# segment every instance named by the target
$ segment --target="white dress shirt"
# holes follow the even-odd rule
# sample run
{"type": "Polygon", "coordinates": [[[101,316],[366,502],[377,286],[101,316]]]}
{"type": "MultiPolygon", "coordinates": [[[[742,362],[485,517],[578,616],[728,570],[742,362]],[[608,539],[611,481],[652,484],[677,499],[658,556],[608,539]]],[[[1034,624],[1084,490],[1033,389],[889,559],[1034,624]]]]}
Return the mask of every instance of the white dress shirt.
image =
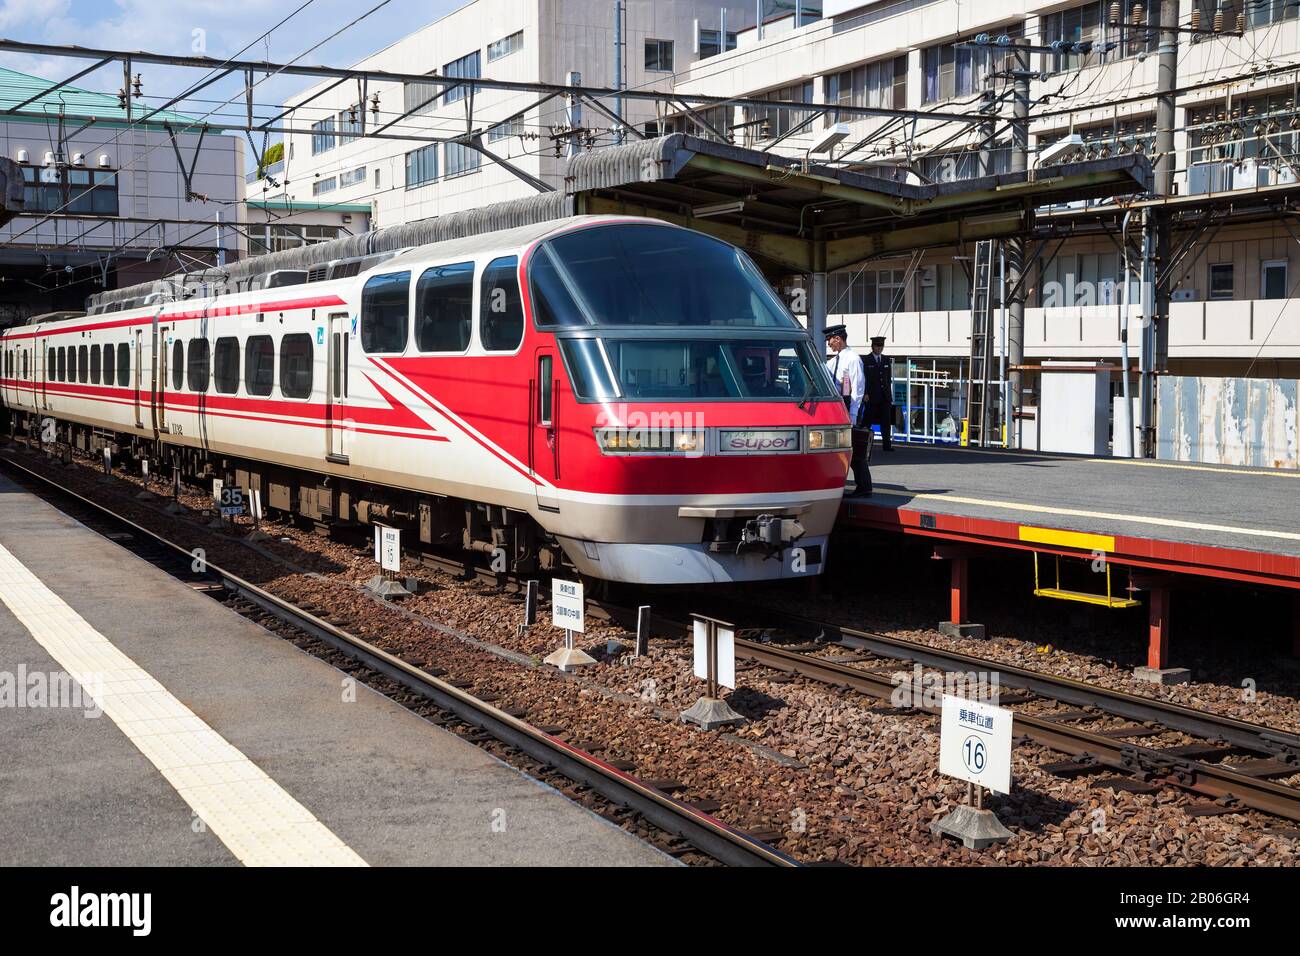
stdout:
{"type": "Polygon", "coordinates": [[[850,398],[849,412],[852,425],[856,425],[865,390],[865,381],[860,357],[850,348],[846,346],[826,361],[826,366],[832,377],[840,394],[850,398]]]}

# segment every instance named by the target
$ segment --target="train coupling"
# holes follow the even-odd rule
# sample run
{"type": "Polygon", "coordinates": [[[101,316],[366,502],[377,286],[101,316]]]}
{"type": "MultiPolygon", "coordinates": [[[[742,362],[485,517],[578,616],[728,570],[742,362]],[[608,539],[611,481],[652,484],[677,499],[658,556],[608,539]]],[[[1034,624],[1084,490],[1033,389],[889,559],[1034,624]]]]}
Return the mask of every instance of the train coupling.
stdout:
{"type": "Polygon", "coordinates": [[[741,532],[737,554],[749,550],[761,550],[766,552],[766,556],[778,555],[805,535],[805,528],[796,518],[771,515],[761,515],[746,522],[741,532]]]}

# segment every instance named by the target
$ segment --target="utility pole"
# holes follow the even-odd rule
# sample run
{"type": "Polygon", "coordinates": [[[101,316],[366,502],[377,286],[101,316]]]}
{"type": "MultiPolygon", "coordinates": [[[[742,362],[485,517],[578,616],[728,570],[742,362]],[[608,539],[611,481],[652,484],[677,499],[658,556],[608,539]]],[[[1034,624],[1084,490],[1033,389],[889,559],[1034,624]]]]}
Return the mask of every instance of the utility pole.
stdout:
{"type": "MultiPolygon", "coordinates": [[[[614,9],[614,53],[615,89],[620,90],[625,89],[625,69],[624,65],[625,43],[624,31],[625,17],[625,7],[624,0],[615,0],[614,9]]],[[[624,125],[624,98],[619,94],[615,99],[614,111],[618,121],[618,127],[615,138],[617,144],[622,144],[625,138],[624,125]]]]}
{"type": "MultiPolygon", "coordinates": [[[[1154,457],[1155,375],[1167,368],[1168,348],[1168,323],[1170,298],[1169,277],[1160,274],[1169,257],[1169,217],[1164,209],[1145,210],[1143,225],[1143,275],[1146,292],[1143,299],[1143,323],[1139,357],[1140,430],[1143,457],[1154,457]]],[[[1178,48],[1178,3],[1161,3],[1159,25],[1155,155],[1153,159],[1155,197],[1168,197],[1173,193],[1173,174],[1176,163],[1174,143],[1178,48]]]]}
{"type": "MultiPolygon", "coordinates": [[[[580,147],[578,131],[582,123],[581,102],[576,94],[569,94],[566,98],[567,151],[566,155],[569,160],[573,159],[580,153],[580,147]]],[[[580,72],[573,71],[568,73],[568,82],[571,87],[581,86],[582,80],[580,72]]]]}
{"type": "MultiPolygon", "coordinates": [[[[1008,392],[1004,412],[1008,430],[1007,447],[1020,447],[1016,416],[1023,405],[1022,367],[1024,363],[1024,321],[1026,284],[1021,281],[1026,245],[1023,233],[1007,241],[1006,283],[1013,291],[1007,310],[1007,339],[1008,392]]],[[[1013,44],[1015,62],[1012,70],[1013,90],[1013,119],[1011,127],[1010,170],[1014,173],[1026,173],[1028,169],[1028,143],[1030,100],[1030,67],[1028,51],[1022,49],[1023,41],[1017,39],[1013,44]]],[[[1029,229],[1032,210],[1026,207],[1024,228],[1029,229]]],[[[1174,3],[1164,4],[1177,9],[1174,3]]]]}

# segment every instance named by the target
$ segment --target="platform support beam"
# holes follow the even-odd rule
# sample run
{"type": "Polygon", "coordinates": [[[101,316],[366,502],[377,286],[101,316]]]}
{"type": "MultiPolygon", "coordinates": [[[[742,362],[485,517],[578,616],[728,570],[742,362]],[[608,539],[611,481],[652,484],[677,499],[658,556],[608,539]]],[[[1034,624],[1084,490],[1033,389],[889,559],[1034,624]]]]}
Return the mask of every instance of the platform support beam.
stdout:
{"type": "Polygon", "coordinates": [[[939,624],[939,631],[947,636],[954,637],[985,638],[986,634],[985,625],[968,622],[968,603],[970,587],[969,574],[970,551],[966,549],[941,546],[936,548],[933,557],[938,560],[948,560],[950,564],[950,620],[939,624]]]}

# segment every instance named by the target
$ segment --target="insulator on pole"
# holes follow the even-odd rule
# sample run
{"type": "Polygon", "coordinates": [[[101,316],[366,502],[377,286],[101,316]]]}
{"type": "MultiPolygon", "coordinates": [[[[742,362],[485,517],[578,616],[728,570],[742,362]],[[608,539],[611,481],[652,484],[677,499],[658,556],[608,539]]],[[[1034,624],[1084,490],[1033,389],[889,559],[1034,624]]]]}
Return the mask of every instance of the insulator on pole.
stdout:
{"type": "Polygon", "coordinates": [[[1199,30],[1201,26],[1201,13],[1199,7],[1193,7],[1191,14],[1190,25],[1192,30],[1199,30]]]}
{"type": "Polygon", "coordinates": [[[1121,20],[1121,5],[1119,0],[1113,0],[1110,6],[1109,21],[1109,25],[1118,25],[1121,20]]]}
{"type": "Polygon", "coordinates": [[[1145,10],[1142,4],[1136,2],[1132,9],[1132,25],[1136,27],[1141,27],[1145,19],[1145,10]]]}

